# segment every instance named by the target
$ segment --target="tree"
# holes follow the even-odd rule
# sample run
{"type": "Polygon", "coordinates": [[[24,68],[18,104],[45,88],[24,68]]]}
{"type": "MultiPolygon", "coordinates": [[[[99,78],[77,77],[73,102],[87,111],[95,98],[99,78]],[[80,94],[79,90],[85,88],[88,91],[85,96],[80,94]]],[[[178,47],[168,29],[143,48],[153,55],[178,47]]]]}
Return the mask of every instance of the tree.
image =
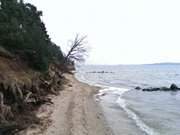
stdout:
{"type": "Polygon", "coordinates": [[[76,35],[75,39],[73,40],[75,41],[71,41],[71,45],[70,49],[65,57],[64,63],[67,64],[69,64],[77,62],[84,62],[85,60],[86,55],[87,57],[87,48],[85,46],[85,42],[86,36],[80,37],[78,36],[80,35],[76,35]]]}
{"type": "Polygon", "coordinates": [[[37,70],[45,71],[49,68],[49,63],[52,63],[55,59],[59,61],[63,61],[64,59],[61,49],[56,45],[52,42],[47,32],[45,25],[41,19],[42,13],[42,12],[37,10],[37,8],[33,5],[29,3],[24,3],[23,0],[0,0],[0,46],[1,46],[11,52],[18,55],[26,61],[28,62],[29,66],[37,70]]]}

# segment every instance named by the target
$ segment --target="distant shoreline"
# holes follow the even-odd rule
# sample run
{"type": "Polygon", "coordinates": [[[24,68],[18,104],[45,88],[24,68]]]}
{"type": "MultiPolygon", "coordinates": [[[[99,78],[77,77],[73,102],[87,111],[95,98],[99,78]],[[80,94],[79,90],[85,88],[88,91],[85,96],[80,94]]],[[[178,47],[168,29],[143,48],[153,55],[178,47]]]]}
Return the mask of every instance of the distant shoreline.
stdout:
{"type": "Polygon", "coordinates": [[[86,66],[135,66],[148,65],[180,65],[180,63],[176,62],[178,63],[174,62],[164,62],[160,63],[149,63],[141,64],[143,63],[137,64],[86,64],[86,66]]]}

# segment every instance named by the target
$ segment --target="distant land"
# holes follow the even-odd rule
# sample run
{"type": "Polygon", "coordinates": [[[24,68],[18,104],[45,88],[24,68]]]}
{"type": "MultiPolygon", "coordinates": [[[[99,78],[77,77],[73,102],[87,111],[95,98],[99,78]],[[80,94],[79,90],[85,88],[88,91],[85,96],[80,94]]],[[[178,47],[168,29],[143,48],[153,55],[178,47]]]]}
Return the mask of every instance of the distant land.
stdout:
{"type": "Polygon", "coordinates": [[[111,64],[113,65],[107,64],[85,64],[85,66],[132,66],[145,65],[180,65],[180,63],[172,62],[163,62],[161,63],[156,63],[142,64],[111,64]]]}
{"type": "Polygon", "coordinates": [[[158,63],[146,64],[141,64],[144,65],[180,65],[180,63],[170,62],[166,62],[162,63],[158,63]]]}

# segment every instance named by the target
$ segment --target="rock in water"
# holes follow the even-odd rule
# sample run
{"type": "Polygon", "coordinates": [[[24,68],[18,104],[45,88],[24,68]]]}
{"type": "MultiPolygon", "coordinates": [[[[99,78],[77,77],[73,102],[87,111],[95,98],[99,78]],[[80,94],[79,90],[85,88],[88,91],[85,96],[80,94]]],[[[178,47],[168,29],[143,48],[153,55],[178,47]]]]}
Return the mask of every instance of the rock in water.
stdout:
{"type": "Polygon", "coordinates": [[[141,90],[141,87],[138,86],[134,89],[138,90],[141,90]]]}
{"type": "MultiPolygon", "coordinates": [[[[180,90],[180,88],[175,84],[170,84],[172,85],[168,88],[167,87],[163,87],[157,88],[159,87],[155,88],[145,88],[141,90],[143,91],[150,91],[148,92],[153,91],[175,91],[180,90]]],[[[136,89],[136,88],[135,87],[135,89],[136,89]]]]}
{"type": "Polygon", "coordinates": [[[146,89],[142,89],[142,91],[150,91],[148,92],[155,91],[160,91],[160,88],[144,88],[146,89]]]}
{"type": "Polygon", "coordinates": [[[176,84],[171,84],[170,89],[173,90],[178,90],[179,89],[176,84]]]}
{"type": "Polygon", "coordinates": [[[165,87],[161,87],[160,90],[163,91],[170,91],[170,88],[165,87]]]}

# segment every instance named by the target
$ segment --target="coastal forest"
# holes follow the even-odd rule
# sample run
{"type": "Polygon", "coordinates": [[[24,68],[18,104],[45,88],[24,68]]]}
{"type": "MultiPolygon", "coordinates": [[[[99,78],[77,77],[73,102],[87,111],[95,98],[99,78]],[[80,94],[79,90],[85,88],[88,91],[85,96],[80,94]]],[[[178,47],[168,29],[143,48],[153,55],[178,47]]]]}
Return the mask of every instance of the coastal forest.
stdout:
{"type": "MultiPolygon", "coordinates": [[[[59,91],[63,90],[63,86],[66,82],[66,80],[62,74],[66,72],[70,72],[70,70],[74,69],[74,62],[69,59],[78,60],[78,56],[83,56],[78,54],[79,49],[76,49],[81,43],[83,39],[75,38],[74,46],[68,54],[68,56],[65,56],[60,47],[51,41],[51,39],[43,22],[41,18],[43,14],[42,12],[37,10],[35,6],[29,3],[26,3],[22,0],[0,0],[0,134],[7,135],[15,134],[20,131],[25,129],[31,125],[35,124],[39,124],[40,120],[37,117],[35,113],[38,108],[43,104],[47,102],[51,104],[51,99],[46,95],[52,94],[56,95],[59,91]],[[75,51],[77,55],[73,55],[75,51]]],[[[81,52],[84,52],[83,48],[79,48],[81,52]]]]}
{"type": "Polygon", "coordinates": [[[35,69],[38,70],[44,71],[48,69],[49,64],[55,59],[59,61],[63,61],[63,54],[59,46],[52,42],[47,32],[45,25],[41,20],[42,12],[37,10],[37,8],[33,5],[28,3],[24,3],[23,0],[0,0],[0,46],[6,49],[12,53],[13,54],[17,54],[26,61],[28,62],[29,66],[30,66],[35,69]]]}

